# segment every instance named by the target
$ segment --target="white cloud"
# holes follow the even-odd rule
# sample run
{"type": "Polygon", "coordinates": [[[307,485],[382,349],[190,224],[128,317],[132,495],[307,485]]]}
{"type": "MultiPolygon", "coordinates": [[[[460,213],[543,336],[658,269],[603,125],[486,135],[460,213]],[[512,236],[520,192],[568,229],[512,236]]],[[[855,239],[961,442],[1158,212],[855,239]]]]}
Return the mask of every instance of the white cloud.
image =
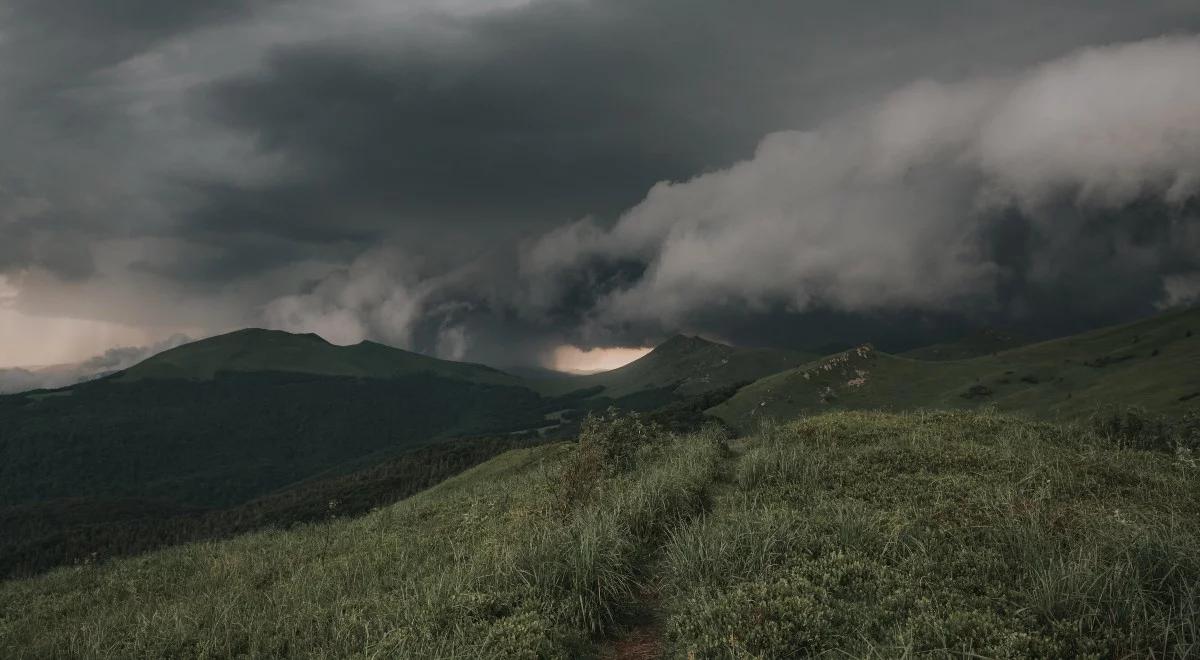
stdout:
{"type": "Polygon", "coordinates": [[[1200,38],[1161,39],[1090,49],[1037,68],[1008,91],[972,143],[983,171],[1024,201],[1034,201],[1065,186],[1077,191],[1082,201],[1108,205],[1121,205],[1144,193],[1165,194],[1175,202],[1195,192],[1200,172],[1200,38]]]}
{"type": "MultiPolygon", "coordinates": [[[[526,246],[522,256],[523,306],[533,309],[552,309],[566,282],[598,260],[635,259],[647,265],[643,276],[606,294],[589,313],[596,328],[639,322],[678,328],[689,315],[724,305],[740,310],[782,306],[801,311],[816,305],[855,312],[905,308],[946,309],[992,293],[997,272],[982,236],[1000,209],[1016,205],[1065,242],[1079,225],[1063,222],[1041,208],[1066,196],[1081,208],[1114,208],[1148,195],[1174,204],[1196,193],[1200,168],[1200,38],[1172,38],[1085,50],[1014,76],[947,84],[923,81],[901,89],[874,108],[809,130],[768,134],[751,160],[681,183],[660,183],[608,231],[587,220],[555,231],[526,246]]],[[[1062,267],[1049,258],[1035,268],[1062,267]]],[[[1155,254],[1138,254],[1152,268],[1155,254]]]]}
{"type": "MultiPolygon", "coordinates": [[[[314,332],[335,344],[353,344],[369,338],[377,338],[394,346],[412,348],[414,327],[425,317],[435,294],[456,280],[460,275],[454,273],[429,278],[421,276],[420,261],[398,248],[389,246],[372,250],[358,257],[349,267],[331,272],[306,293],[279,297],[267,304],[263,314],[264,321],[269,327],[294,332],[314,332]]],[[[461,348],[465,350],[466,334],[447,327],[450,334],[442,348],[452,353],[461,348]]]]}
{"type": "Polygon", "coordinates": [[[131,346],[108,349],[103,353],[79,363],[29,368],[0,368],[0,394],[8,394],[37,389],[51,389],[67,386],[101,377],[130,367],[154,355],[188,342],[190,338],[181,333],[146,346],[131,346]]]}
{"type": "Polygon", "coordinates": [[[1183,307],[1200,304],[1200,271],[1174,275],[1164,278],[1164,297],[1159,306],[1164,309],[1183,307]]]}

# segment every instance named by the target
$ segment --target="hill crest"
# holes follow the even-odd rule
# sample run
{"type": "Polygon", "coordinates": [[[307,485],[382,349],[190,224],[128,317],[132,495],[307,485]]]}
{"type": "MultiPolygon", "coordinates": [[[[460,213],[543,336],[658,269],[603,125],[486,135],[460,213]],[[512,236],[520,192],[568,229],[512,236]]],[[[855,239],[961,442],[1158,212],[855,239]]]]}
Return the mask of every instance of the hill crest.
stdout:
{"type": "Polygon", "coordinates": [[[931,360],[873,352],[869,365],[834,363],[837,356],[763,378],[708,411],[737,428],[750,428],[763,417],[786,419],[833,409],[971,409],[986,406],[1048,419],[1080,419],[1112,406],[1138,405],[1157,413],[1179,416],[1194,407],[1200,386],[1200,308],[1170,312],[1147,319],[967,359],[931,360]]]}
{"type": "Polygon", "coordinates": [[[344,346],[336,345],[313,333],[298,334],[261,328],[247,328],[185,344],[154,356],[124,371],[116,379],[125,382],[147,379],[209,380],[224,372],[279,372],[348,377],[389,378],[401,375],[424,373],[482,383],[514,385],[520,384],[520,379],[488,366],[444,360],[370,341],[344,346]]]}
{"type": "Polygon", "coordinates": [[[682,396],[698,394],[756,380],[812,361],[815,355],[789,350],[765,348],[743,348],[677,333],[664,341],[643,357],[611,371],[556,380],[542,386],[544,391],[550,388],[560,392],[603,386],[602,395],[617,398],[641,391],[669,389],[682,396]]]}

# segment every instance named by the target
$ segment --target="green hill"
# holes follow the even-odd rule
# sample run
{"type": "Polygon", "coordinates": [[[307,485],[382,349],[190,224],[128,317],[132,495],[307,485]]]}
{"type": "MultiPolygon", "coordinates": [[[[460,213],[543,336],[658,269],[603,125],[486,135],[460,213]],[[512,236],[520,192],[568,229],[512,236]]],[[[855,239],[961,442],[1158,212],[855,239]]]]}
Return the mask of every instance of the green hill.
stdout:
{"type": "Polygon", "coordinates": [[[132,559],[64,568],[39,578],[0,583],[0,656],[8,658],[87,657],[372,657],[451,658],[687,657],[1192,657],[1200,651],[1200,482],[1193,454],[1119,449],[1120,439],[987,413],[889,414],[833,413],[778,427],[727,447],[714,435],[667,439],[625,422],[587,431],[582,444],[560,444],[510,452],[410,499],[355,518],[172,548],[132,559]]]}
{"type": "MultiPolygon", "coordinates": [[[[692,430],[706,423],[704,410],[732,394],[733,388],[709,389],[726,381],[688,387],[689,369],[705,367],[704,356],[727,354],[735,349],[696,340],[685,347],[667,345],[634,372],[638,380],[621,377],[620,400],[604,394],[604,387],[586,379],[553,393],[534,391],[532,382],[484,366],[439,360],[368,342],[341,348],[314,336],[247,329],[182,346],[111,377],[58,390],[0,396],[0,576],[35,571],[96,552],[105,557],[309,519],[331,501],[362,501],[361,494],[324,497],[351,482],[381,491],[376,503],[453,473],[469,463],[449,441],[486,437],[485,445],[498,449],[520,442],[541,442],[574,434],[588,412],[613,405],[647,411],[673,430],[692,430]],[[387,478],[378,477],[379,470],[396,463],[407,467],[386,470],[387,478]],[[410,468],[417,451],[430,453],[410,468]],[[376,474],[347,482],[349,474],[376,474]]],[[[729,373],[738,379],[760,367],[739,359],[729,373]]],[[[465,453],[474,460],[488,455],[487,446],[465,453]]]]}
{"type": "Polygon", "coordinates": [[[237,504],[314,475],[384,454],[447,438],[526,431],[545,426],[547,414],[568,407],[572,400],[547,398],[522,385],[522,380],[486,366],[440,360],[370,342],[337,347],[316,336],[252,329],[214,337],[169,350],[111,377],[54,391],[0,397],[0,507],[63,498],[157,500],[202,507],[237,504]]]}
{"type": "Polygon", "coordinates": [[[371,457],[447,438],[523,431],[544,425],[546,414],[567,405],[520,387],[485,384],[421,373],[380,379],[273,372],[225,372],[210,380],[152,379],[97,381],[53,393],[0,397],[0,506],[71,497],[162,499],[195,506],[226,506],[250,499],[299,480],[371,457]]]}
{"type": "Polygon", "coordinates": [[[346,464],[246,502],[223,508],[207,508],[184,505],[161,499],[116,499],[101,497],[62,498],[14,506],[0,506],[0,579],[32,575],[57,566],[86,561],[102,561],[188,542],[222,538],[270,528],[286,528],[305,523],[328,520],[332,516],[360,515],[408,496],[508,450],[532,444],[534,439],[511,436],[460,438],[370,457],[362,468],[349,471],[346,464]]]}
{"type": "Polygon", "coordinates": [[[938,361],[968,359],[992,354],[1012,349],[1032,343],[1018,333],[990,328],[984,328],[952,342],[935,344],[899,353],[899,356],[913,359],[938,361]]]}
{"type": "Polygon", "coordinates": [[[676,335],[632,363],[608,372],[537,382],[532,384],[543,391],[560,393],[572,390],[600,388],[599,395],[617,399],[642,392],[663,391],[680,396],[691,396],[749,382],[805,363],[815,357],[811,354],[777,349],[740,348],[683,335],[676,335]]]}
{"type": "Polygon", "coordinates": [[[1200,309],[1167,313],[1150,319],[965,360],[927,361],[886,354],[865,346],[756,381],[708,412],[736,427],[749,428],[765,417],[786,419],[831,409],[974,409],[988,405],[1045,419],[1077,419],[1109,407],[1136,405],[1161,414],[1178,415],[1200,406],[1200,309]]]}
{"type": "Polygon", "coordinates": [[[125,371],[117,380],[125,382],[148,379],[210,380],[219,373],[273,372],[383,379],[416,374],[426,374],[481,383],[504,385],[520,385],[520,379],[488,366],[442,360],[368,341],[350,346],[334,346],[315,334],[301,335],[262,329],[246,329],[179,346],[157,355],[125,371]]]}

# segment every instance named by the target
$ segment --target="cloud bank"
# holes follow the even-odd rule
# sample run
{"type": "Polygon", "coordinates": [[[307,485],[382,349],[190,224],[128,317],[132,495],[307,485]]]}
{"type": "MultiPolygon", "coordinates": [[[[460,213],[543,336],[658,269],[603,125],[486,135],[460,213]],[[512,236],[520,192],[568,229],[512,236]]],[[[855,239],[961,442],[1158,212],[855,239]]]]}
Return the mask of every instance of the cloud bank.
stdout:
{"type": "Polygon", "coordinates": [[[1200,38],[1167,38],[1083,50],[1016,75],[951,83],[919,81],[894,92],[878,105],[807,131],[779,131],[764,138],[751,160],[680,183],[661,183],[609,228],[588,219],[551,232],[528,245],[520,261],[527,292],[522,302],[536,314],[552,310],[572,291],[559,283],[589,280],[588,273],[617,262],[637,263],[639,276],[613,284],[581,312],[584,321],[598,337],[632,324],[664,328],[686,326],[713,308],[760,310],[781,307],[797,313],[817,307],[857,313],[902,309],[991,309],[1032,304],[1031,296],[1052,295],[1090,278],[1113,283],[1127,270],[1150,282],[1131,291],[1105,291],[1111,305],[1145,308],[1163,300],[1182,300],[1183,276],[1200,262],[1200,235],[1195,200],[1200,181],[1200,38]],[[1032,289],[1007,302],[1000,288],[1016,277],[1032,289]],[[1005,237],[1018,229],[1029,236],[1018,245],[1004,245],[1005,237]]]}
{"type": "MultiPolygon", "coordinates": [[[[182,330],[197,336],[256,324],[322,332],[343,343],[369,338],[441,355],[498,363],[535,362],[561,343],[643,346],[679,329],[735,341],[804,347],[829,341],[933,341],[967,323],[1025,323],[1046,334],[1122,320],[1189,298],[1187,273],[1195,273],[1194,40],[1200,21],[1194,0],[1013,0],[730,3],[726,0],[353,0],[333,6],[315,0],[124,0],[118,2],[13,0],[0,6],[0,275],[19,286],[2,304],[38,335],[37,324],[116,323],[149,340],[182,330]]],[[[30,351],[12,347],[0,364],[19,364],[30,351]]]]}

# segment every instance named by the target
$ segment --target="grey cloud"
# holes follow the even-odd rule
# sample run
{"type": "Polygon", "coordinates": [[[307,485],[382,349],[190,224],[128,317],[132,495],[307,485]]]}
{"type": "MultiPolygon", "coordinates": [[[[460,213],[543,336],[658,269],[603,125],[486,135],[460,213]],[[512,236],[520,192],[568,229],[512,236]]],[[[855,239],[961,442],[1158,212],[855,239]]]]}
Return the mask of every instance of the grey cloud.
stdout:
{"type": "MultiPolygon", "coordinates": [[[[1091,303],[1147,309],[1161,296],[1168,269],[1197,264],[1195,195],[1200,178],[1200,39],[1176,38],[1085,50],[1011,78],[949,84],[917,83],[888,97],[878,108],[810,131],[775,133],[764,139],[754,157],[730,168],[676,184],[661,183],[607,231],[586,222],[552,232],[528,249],[523,264],[528,276],[554,283],[585,262],[633,257],[646,263],[645,276],[604,296],[586,316],[598,332],[629,321],[672,327],[688,324],[690,317],[711,306],[750,310],[827,308],[848,311],[968,308],[996,300],[996,285],[1013,258],[994,252],[987,239],[1000,223],[1024,223],[1033,237],[1019,248],[1027,252],[1019,274],[1028,288],[1054,291],[1090,279],[1091,303]],[[1129,282],[1128,274],[1147,286],[1114,297],[1114,289],[1129,282]]],[[[545,306],[544,294],[535,283],[529,304],[545,306]]]]}
{"type": "MultiPolygon", "coordinates": [[[[1045,263],[1082,264],[1109,250],[1122,254],[1122,270],[1097,269],[1144,295],[1163,273],[1189,273],[1189,258],[1107,231],[1072,244],[1048,219],[1064,185],[1101,208],[1098,192],[1156,199],[1175,220],[1153,236],[1195,246],[1180,197],[1190,184],[1171,161],[1126,163],[1142,150],[1040,153],[1047,136],[1020,132],[1025,113],[1054,106],[1072,84],[1087,58],[1031,78],[1024,70],[1084,46],[1200,31],[1193,1],[776,2],[754,6],[721,0],[349,1],[114,3],[20,0],[0,8],[0,169],[0,273],[26,273],[20,310],[154,323],[214,319],[212,330],[265,321],[297,330],[318,322],[344,338],[369,337],[470,358],[530,354],[555,341],[652,341],[670,323],[699,324],[691,329],[751,333],[745,317],[784,327],[816,301],[837,300],[842,311],[873,315],[882,296],[940,317],[950,307],[985,308],[991,286],[1006,309],[1040,310],[1062,283],[1046,285],[1045,263]],[[809,166],[810,215],[851,219],[797,228],[762,217],[741,218],[738,232],[713,222],[645,219],[680,203],[696,215],[743,212],[735,185],[749,185],[765,195],[761,205],[782,218],[802,212],[765,169],[809,166]],[[1160,176],[1126,182],[1079,166],[1082,158],[1160,176]],[[831,150],[829,167],[854,185],[832,181],[796,150],[831,150]],[[1000,98],[1014,114],[988,116],[989,139],[978,106],[1000,98]],[[716,263],[689,282],[681,275],[699,259],[716,263]],[[799,242],[807,267],[785,257],[789,240],[799,242]],[[877,229],[869,218],[884,214],[909,218],[877,229]],[[702,287],[713,309],[701,312],[690,301],[702,287]],[[958,224],[952,215],[969,207],[976,224],[958,224]],[[980,83],[906,85],[922,78],[980,83]],[[653,187],[656,181],[686,181],[708,171],[693,184],[653,187]],[[743,272],[751,260],[770,265],[759,273],[743,272]],[[921,243],[938,244],[942,254],[920,252],[921,243]],[[617,220],[631,206],[641,221],[617,220]],[[862,118],[871,107],[893,115],[862,118]],[[864,125],[884,133],[854,135],[864,125]]],[[[1112,115],[1089,118],[1106,125],[1143,116],[1099,98],[1112,115]]],[[[1135,99],[1175,83],[1156,74],[1139,81],[1135,99]]],[[[1132,55],[1101,67],[1139,66],[1132,55]]]]}
{"type": "Polygon", "coordinates": [[[412,347],[414,328],[425,316],[433,298],[455,275],[444,275],[428,278],[421,277],[419,258],[406,254],[402,249],[390,246],[374,249],[360,256],[346,268],[335,270],[313,285],[309,291],[280,297],[267,304],[264,311],[264,319],[269,326],[289,331],[314,331],[336,344],[351,344],[370,338],[377,338],[404,348],[412,347]]]}
{"type": "Polygon", "coordinates": [[[1182,306],[1193,305],[1200,303],[1200,271],[1190,272],[1172,275],[1165,278],[1164,285],[1166,297],[1162,304],[1163,308],[1170,308],[1182,306]]]}
{"type": "Polygon", "coordinates": [[[69,364],[30,369],[20,368],[0,368],[0,394],[9,394],[38,389],[54,389],[96,379],[130,367],[154,355],[191,341],[188,336],[178,334],[148,346],[114,348],[77,364],[69,364]]]}

